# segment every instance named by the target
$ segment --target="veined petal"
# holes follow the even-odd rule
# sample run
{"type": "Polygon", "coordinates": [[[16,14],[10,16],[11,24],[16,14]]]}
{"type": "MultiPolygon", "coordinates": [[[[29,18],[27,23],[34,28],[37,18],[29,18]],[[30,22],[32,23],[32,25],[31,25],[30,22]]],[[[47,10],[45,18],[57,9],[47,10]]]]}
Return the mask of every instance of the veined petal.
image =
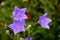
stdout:
{"type": "Polygon", "coordinates": [[[33,40],[31,37],[27,37],[25,40],[33,40]]]}
{"type": "Polygon", "coordinates": [[[10,27],[13,31],[15,35],[16,34],[20,32],[24,32],[25,30],[25,26],[24,28],[25,24],[25,21],[23,20],[19,21],[15,20],[14,21],[13,23],[9,25],[9,29],[10,27]]]}
{"type": "Polygon", "coordinates": [[[45,19],[41,20],[40,19],[41,23],[49,24],[52,20],[48,18],[44,18],[45,19]]]}
{"type": "Polygon", "coordinates": [[[28,19],[26,15],[25,16],[26,8],[19,9],[16,5],[15,7],[15,11],[14,9],[13,14],[14,20],[19,20],[28,19]]]}
{"type": "Polygon", "coordinates": [[[40,16],[39,20],[40,19],[42,19],[47,17],[48,15],[46,12],[44,15],[40,16]]]}
{"type": "Polygon", "coordinates": [[[44,28],[50,29],[48,25],[43,23],[40,23],[43,29],[44,28]]]}
{"type": "Polygon", "coordinates": [[[47,19],[47,14],[46,12],[43,16],[39,17],[38,23],[44,28],[50,29],[48,25],[52,20],[48,18],[47,19]]]}

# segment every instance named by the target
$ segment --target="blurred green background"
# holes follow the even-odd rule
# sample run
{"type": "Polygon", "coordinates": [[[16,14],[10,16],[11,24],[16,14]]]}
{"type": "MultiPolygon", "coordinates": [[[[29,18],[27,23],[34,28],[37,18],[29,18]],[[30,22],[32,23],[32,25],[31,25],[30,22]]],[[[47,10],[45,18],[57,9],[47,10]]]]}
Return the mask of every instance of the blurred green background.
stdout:
{"type": "MultiPolygon", "coordinates": [[[[26,6],[27,10],[26,10],[26,14],[28,14],[31,15],[31,19],[26,20],[26,25],[27,25],[26,27],[30,24],[32,25],[31,30],[30,29],[25,32],[25,36],[23,36],[23,33],[20,33],[21,34],[21,37],[25,38],[26,36],[29,36],[33,38],[33,40],[60,40],[60,0],[0,0],[0,40],[14,40],[11,38],[11,35],[14,38],[14,35],[12,30],[8,28],[8,25],[11,24],[13,22],[12,12],[13,12],[15,6],[18,6],[19,8],[25,8],[26,6]],[[45,13],[47,12],[48,13],[48,18],[52,19],[52,22],[49,25],[50,26],[50,30],[43,28],[39,24],[36,24],[37,21],[38,21],[39,18],[39,16],[43,15],[45,13]],[[9,35],[6,33],[6,30],[9,30],[10,35],[9,35]],[[33,31],[31,32],[31,31],[33,31]],[[36,25],[35,25],[36,24],[36,25]],[[30,30],[30,31],[29,30],[30,30]]],[[[16,39],[15,39],[16,40],[16,39]]]]}

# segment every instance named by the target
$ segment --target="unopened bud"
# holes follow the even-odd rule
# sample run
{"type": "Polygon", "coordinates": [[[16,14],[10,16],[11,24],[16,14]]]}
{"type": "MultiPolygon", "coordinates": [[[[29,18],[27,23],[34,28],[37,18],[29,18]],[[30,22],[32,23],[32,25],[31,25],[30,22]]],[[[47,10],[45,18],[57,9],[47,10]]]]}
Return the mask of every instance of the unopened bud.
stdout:
{"type": "Polygon", "coordinates": [[[9,34],[9,30],[6,30],[6,34],[9,34]]]}
{"type": "Polygon", "coordinates": [[[27,30],[32,26],[30,25],[28,25],[26,29],[27,30]]]}
{"type": "Polygon", "coordinates": [[[57,36],[60,38],[60,35],[57,36]]]}
{"type": "Polygon", "coordinates": [[[1,2],[1,6],[2,6],[6,3],[3,2],[1,2]]]}
{"type": "Polygon", "coordinates": [[[24,40],[21,36],[20,39],[20,40],[24,40]]]}

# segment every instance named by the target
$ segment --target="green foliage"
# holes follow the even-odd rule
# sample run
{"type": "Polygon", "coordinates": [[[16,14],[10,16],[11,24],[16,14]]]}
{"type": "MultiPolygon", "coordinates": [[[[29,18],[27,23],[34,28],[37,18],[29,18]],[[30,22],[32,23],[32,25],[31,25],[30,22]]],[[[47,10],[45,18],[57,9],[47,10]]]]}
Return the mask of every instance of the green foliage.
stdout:
{"type": "Polygon", "coordinates": [[[21,36],[21,37],[25,38],[26,36],[30,36],[35,40],[60,40],[60,0],[29,0],[25,1],[19,0],[2,0],[4,1],[0,0],[0,40],[14,40],[12,39],[17,40],[19,40],[17,39],[21,36]],[[15,36],[12,31],[12,30],[8,28],[8,25],[12,23],[13,21],[12,13],[14,9],[15,6],[19,6],[17,7],[22,8],[26,7],[27,9],[26,13],[31,15],[31,19],[28,20],[27,18],[26,23],[26,29],[28,25],[30,24],[33,26],[25,32],[23,33],[19,33],[20,36],[19,36],[17,34],[15,38],[15,36]],[[52,19],[52,22],[48,25],[50,26],[50,30],[43,28],[38,24],[36,23],[38,20],[39,16],[43,15],[46,11],[48,13],[48,17],[52,19]],[[6,34],[6,30],[9,30],[10,34],[11,35],[6,34]],[[1,5],[1,1],[4,2],[4,5],[1,5]],[[21,34],[21,35],[20,35],[20,34],[21,34]]]}

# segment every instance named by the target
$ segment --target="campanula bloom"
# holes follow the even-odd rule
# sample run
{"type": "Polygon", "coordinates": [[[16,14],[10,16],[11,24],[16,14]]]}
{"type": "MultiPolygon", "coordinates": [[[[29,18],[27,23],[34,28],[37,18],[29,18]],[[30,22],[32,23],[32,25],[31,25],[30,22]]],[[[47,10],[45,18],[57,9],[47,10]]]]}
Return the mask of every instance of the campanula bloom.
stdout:
{"type": "Polygon", "coordinates": [[[28,38],[25,38],[25,40],[34,40],[30,37],[26,37],[28,38]]]}
{"type": "Polygon", "coordinates": [[[25,24],[25,20],[18,20],[20,21],[14,20],[12,24],[9,25],[9,29],[10,27],[13,31],[15,35],[16,34],[20,32],[24,32],[25,30],[25,26],[24,28],[25,24]]]}
{"type": "Polygon", "coordinates": [[[52,21],[51,19],[47,18],[47,14],[48,15],[46,12],[45,14],[39,17],[38,23],[44,28],[50,29],[48,24],[52,21]]]}
{"type": "Polygon", "coordinates": [[[13,16],[14,20],[19,20],[28,19],[26,15],[25,16],[26,8],[19,9],[16,5],[15,8],[13,12],[13,16]]]}

